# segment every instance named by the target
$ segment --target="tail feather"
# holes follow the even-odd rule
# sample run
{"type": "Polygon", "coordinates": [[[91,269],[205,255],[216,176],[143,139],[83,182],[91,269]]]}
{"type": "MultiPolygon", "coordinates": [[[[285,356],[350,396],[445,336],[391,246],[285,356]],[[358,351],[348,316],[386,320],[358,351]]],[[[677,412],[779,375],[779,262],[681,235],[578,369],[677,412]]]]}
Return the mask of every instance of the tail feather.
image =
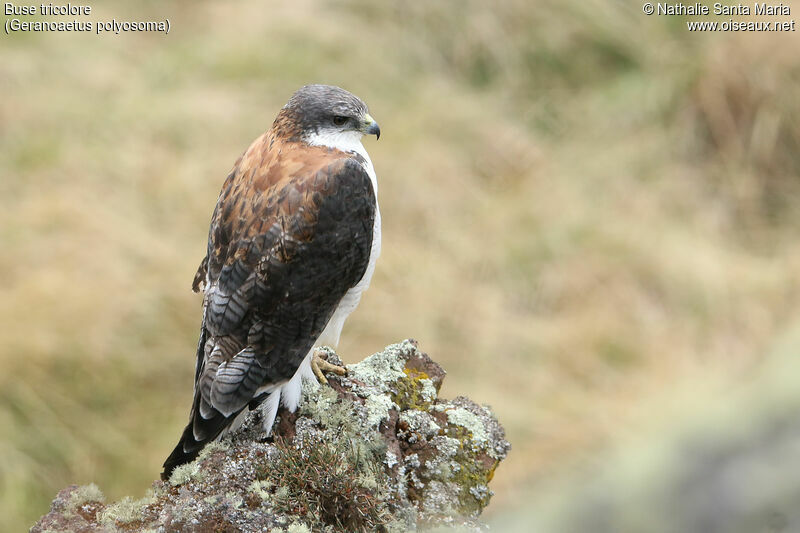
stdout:
{"type": "Polygon", "coordinates": [[[193,461],[198,455],[204,444],[197,441],[194,438],[192,428],[193,424],[191,421],[186,427],[177,445],[165,461],[163,465],[164,469],[161,474],[161,479],[167,481],[176,467],[193,461]]]}
{"type": "Polygon", "coordinates": [[[207,443],[214,440],[228,427],[238,414],[237,412],[227,417],[218,412],[208,419],[201,417],[195,404],[191,418],[184,430],[178,443],[175,448],[163,464],[164,470],[161,475],[162,480],[168,480],[174,469],[179,466],[193,461],[207,443]]]}
{"type": "MultiPolygon", "coordinates": [[[[263,422],[262,422],[264,431],[267,436],[270,434],[275,420],[280,403],[282,390],[280,387],[269,394],[265,399],[263,397],[260,403],[263,416],[263,422]]],[[[255,409],[259,405],[253,406],[251,405],[251,410],[255,409]]]]}
{"type": "Polygon", "coordinates": [[[289,411],[294,412],[299,404],[304,379],[315,382],[316,378],[311,369],[311,360],[314,350],[310,350],[291,379],[283,383],[257,389],[255,398],[226,416],[214,407],[204,405],[202,383],[196,391],[190,420],[175,448],[163,464],[164,469],[160,476],[162,480],[167,481],[176,467],[194,461],[205,445],[237,427],[248,410],[261,409],[263,429],[266,435],[270,435],[281,401],[289,411]]]}
{"type": "Polygon", "coordinates": [[[274,391],[260,395],[252,400],[249,405],[227,417],[220,414],[210,419],[204,419],[193,409],[192,418],[185,428],[177,445],[165,461],[163,465],[164,470],[161,474],[161,479],[167,481],[176,467],[192,462],[196,459],[203,447],[208,443],[218,438],[231,430],[243,420],[245,412],[261,407],[263,416],[263,427],[266,435],[270,434],[276,417],[281,398],[281,386],[274,391]],[[200,438],[196,438],[199,433],[200,438]]]}

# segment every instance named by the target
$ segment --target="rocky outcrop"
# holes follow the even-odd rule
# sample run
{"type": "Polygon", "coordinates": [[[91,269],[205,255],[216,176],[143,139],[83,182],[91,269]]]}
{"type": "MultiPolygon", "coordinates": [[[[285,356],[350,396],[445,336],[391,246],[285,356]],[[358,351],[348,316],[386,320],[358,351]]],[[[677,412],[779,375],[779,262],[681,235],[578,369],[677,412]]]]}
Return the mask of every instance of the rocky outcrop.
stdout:
{"type": "MultiPolygon", "coordinates": [[[[101,531],[266,531],[298,533],[308,531],[411,531],[444,525],[481,531],[478,517],[493,495],[487,484],[510,448],[503,430],[488,407],[479,406],[468,399],[442,400],[437,395],[446,373],[409,339],[348,367],[347,377],[329,376],[330,387],[306,385],[298,412],[280,411],[273,437],[264,435],[260,409],[249,414],[243,426],[224,439],[206,447],[195,462],[177,468],[168,482],[156,481],[145,498],[106,504],[96,485],[63,489],[52,503],[51,511],[32,528],[33,532],[58,531],[96,532],[101,531]]],[[[340,363],[335,353],[329,352],[329,361],[340,363]]]]}

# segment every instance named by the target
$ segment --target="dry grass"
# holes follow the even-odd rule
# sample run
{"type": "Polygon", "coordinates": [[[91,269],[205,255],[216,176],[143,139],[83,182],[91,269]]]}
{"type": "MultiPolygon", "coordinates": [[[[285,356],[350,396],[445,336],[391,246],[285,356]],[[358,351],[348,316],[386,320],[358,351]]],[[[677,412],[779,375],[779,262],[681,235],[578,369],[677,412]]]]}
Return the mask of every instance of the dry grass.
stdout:
{"type": "Polygon", "coordinates": [[[258,467],[258,481],[267,483],[271,487],[281,487],[271,494],[280,513],[297,516],[313,530],[323,530],[328,524],[334,524],[337,530],[358,533],[384,532],[393,518],[387,502],[388,490],[383,490],[379,484],[388,480],[384,473],[380,457],[360,457],[359,450],[344,440],[334,443],[321,441],[305,443],[298,449],[279,438],[276,442],[278,457],[273,461],[258,467]]]}
{"type": "Polygon", "coordinates": [[[465,394],[495,407],[515,449],[494,478],[494,511],[515,503],[524,484],[554,474],[578,458],[594,458],[620,436],[638,432],[644,399],[668,394],[677,383],[713,376],[723,389],[746,379],[774,337],[794,321],[800,278],[800,245],[796,237],[800,132],[800,64],[797,35],[689,34],[673,19],[640,16],[638,4],[541,1],[400,3],[301,1],[265,9],[261,2],[143,4],[136,7],[97,1],[94,20],[171,18],[171,35],[4,35],[0,54],[0,270],[5,288],[0,304],[0,363],[0,530],[21,530],[42,514],[59,487],[95,481],[111,499],[143,493],[177,438],[188,411],[200,301],[187,289],[204,249],[208,220],[222,180],[238,153],[267,126],[293,89],[307,82],[336,83],[365,98],[385,133],[379,143],[366,141],[380,177],[385,246],[372,287],[346,328],[339,351],[349,363],[409,335],[449,371],[445,395],[465,394]]]}

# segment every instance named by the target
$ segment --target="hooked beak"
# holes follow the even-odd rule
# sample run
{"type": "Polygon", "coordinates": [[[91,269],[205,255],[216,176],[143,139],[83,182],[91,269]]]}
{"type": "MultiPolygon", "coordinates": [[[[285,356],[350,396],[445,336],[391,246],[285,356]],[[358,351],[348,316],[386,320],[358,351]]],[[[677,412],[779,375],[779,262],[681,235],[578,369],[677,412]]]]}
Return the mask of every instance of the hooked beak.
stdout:
{"type": "Polygon", "coordinates": [[[368,114],[366,114],[365,117],[364,129],[362,130],[365,134],[372,135],[376,135],[376,140],[380,139],[380,128],[377,122],[368,114]]]}

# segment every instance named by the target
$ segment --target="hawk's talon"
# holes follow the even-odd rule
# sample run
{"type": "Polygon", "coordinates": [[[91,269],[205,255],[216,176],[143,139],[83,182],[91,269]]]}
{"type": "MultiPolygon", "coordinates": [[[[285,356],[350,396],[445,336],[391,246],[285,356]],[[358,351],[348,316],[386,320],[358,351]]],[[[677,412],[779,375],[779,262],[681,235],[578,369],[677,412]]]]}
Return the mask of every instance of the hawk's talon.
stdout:
{"type": "Polygon", "coordinates": [[[347,374],[347,368],[330,363],[326,360],[327,354],[324,350],[315,349],[311,361],[311,368],[318,380],[320,384],[328,385],[328,381],[322,372],[332,372],[338,375],[342,376],[347,374]]]}

